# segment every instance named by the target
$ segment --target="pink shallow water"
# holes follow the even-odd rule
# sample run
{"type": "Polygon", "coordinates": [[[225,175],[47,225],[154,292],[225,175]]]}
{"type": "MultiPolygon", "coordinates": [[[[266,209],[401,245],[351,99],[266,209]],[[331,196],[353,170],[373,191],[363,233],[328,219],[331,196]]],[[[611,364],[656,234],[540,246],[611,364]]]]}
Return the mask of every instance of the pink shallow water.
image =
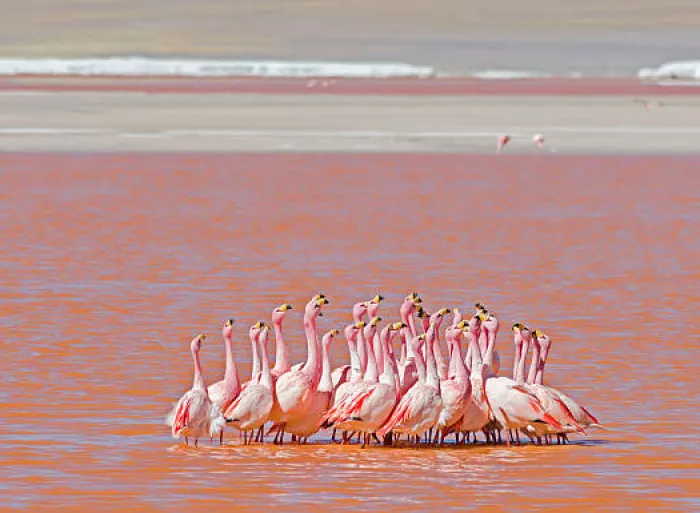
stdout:
{"type": "MultiPolygon", "coordinates": [[[[108,155],[4,154],[0,156],[0,239],[5,244],[0,266],[0,328],[3,420],[0,424],[0,486],[6,506],[30,508],[59,504],[72,509],[250,509],[263,504],[272,509],[367,509],[434,511],[439,507],[459,509],[565,509],[690,510],[700,508],[698,477],[697,310],[699,293],[700,158],[492,157],[397,155],[108,155]],[[285,325],[295,362],[305,357],[300,318],[301,305],[319,290],[332,300],[318,328],[344,327],[352,302],[381,293],[388,299],[380,314],[394,320],[400,299],[412,289],[421,293],[429,310],[484,301],[503,321],[498,346],[507,370],[513,354],[508,325],[517,318],[552,335],[553,348],[546,380],[584,403],[610,430],[576,438],[572,446],[391,449],[332,446],[322,432],[311,446],[239,446],[231,434],[225,447],[186,448],[171,439],[162,417],[192,380],[188,342],[199,330],[210,334],[202,351],[205,375],[210,382],[220,377],[224,360],[219,327],[228,316],[236,318],[235,354],[241,369],[250,368],[246,328],[284,301],[295,305],[285,325]]],[[[334,364],[345,363],[348,354],[341,341],[333,350],[334,364]]]]}

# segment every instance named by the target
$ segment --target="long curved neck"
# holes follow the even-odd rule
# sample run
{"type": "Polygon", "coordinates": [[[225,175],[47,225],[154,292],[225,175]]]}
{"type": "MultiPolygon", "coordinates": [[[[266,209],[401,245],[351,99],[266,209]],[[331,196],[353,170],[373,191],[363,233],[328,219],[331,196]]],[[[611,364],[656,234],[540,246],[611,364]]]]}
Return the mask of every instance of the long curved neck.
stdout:
{"type": "Polygon", "coordinates": [[[332,380],[331,375],[331,366],[329,352],[329,343],[322,343],[322,367],[321,378],[317,390],[320,392],[331,392],[333,388],[332,380]]]}
{"type": "MultiPolygon", "coordinates": [[[[527,379],[527,383],[534,384],[535,380],[540,358],[540,348],[538,343],[533,341],[532,346],[532,351],[531,364],[528,375],[527,379]]],[[[524,368],[524,361],[523,366],[524,368]]]]}
{"type": "MultiPolygon", "coordinates": [[[[379,333],[375,332],[373,338],[373,345],[375,356],[377,368],[383,370],[384,368],[384,360],[385,354],[383,348],[383,343],[382,338],[379,333]]],[[[385,337],[388,338],[388,332],[385,337]]],[[[382,337],[384,334],[382,332],[382,337]]]]}
{"type": "Polygon", "coordinates": [[[400,360],[400,365],[405,366],[407,358],[408,347],[409,345],[406,336],[405,329],[402,329],[400,336],[401,345],[400,360]]]}
{"type": "Polygon", "coordinates": [[[233,355],[231,335],[225,335],[224,338],[226,365],[225,369],[224,380],[227,385],[236,384],[240,385],[240,379],[238,373],[236,364],[233,355]]]}
{"type": "MultiPolygon", "coordinates": [[[[420,350],[416,350],[418,351],[414,351],[414,361],[416,366],[416,370],[418,375],[418,382],[425,383],[426,379],[426,373],[425,360],[422,355],[420,350]]],[[[425,344],[422,346],[425,347],[425,344]]]]}
{"type": "Polygon", "coordinates": [[[447,365],[443,357],[441,347],[441,340],[439,327],[436,327],[435,332],[435,338],[433,346],[433,350],[436,361],[438,375],[440,379],[446,379],[447,375],[447,365]]]}
{"type": "Polygon", "coordinates": [[[276,322],[273,323],[275,332],[276,351],[274,371],[278,374],[283,374],[291,369],[289,351],[283,338],[282,323],[282,318],[276,322]]]}
{"type": "Polygon", "coordinates": [[[426,339],[426,346],[425,350],[426,354],[426,362],[427,366],[426,379],[427,384],[439,389],[439,378],[435,358],[434,349],[436,341],[434,324],[430,326],[426,339]]]}
{"type": "Polygon", "coordinates": [[[515,342],[515,353],[513,363],[513,372],[512,379],[517,381],[518,371],[520,363],[521,358],[522,344],[521,342],[515,342]]]}
{"type": "MultiPolygon", "coordinates": [[[[367,365],[363,380],[366,382],[371,383],[376,383],[378,379],[378,373],[374,351],[371,345],[368,344],[366,355],[367,355],[367,365]]],[[[364,334],[361,329],[358,339],[362,338],[361,343],[365,344],[365,339],[364,334]]]]}
{"type": "Polygon", "coordinates": [[[381,349],[383,354],[383,370],[382,377],[384,381],[396,389],[396,387],[398,372],[396,361],[391,348],[391,337],[388,332],[385,337],[383,332],[382,335],[382,345],[381,349]]]}
{"type": "Polygon", "coordinates": [[[468,335],[469,341],[469,348],[471,355],[471,363],[470,370],[472,375],[481,373],[484,364],[479,346],[475,335],[471,334],[472,335],[468,335]]]}
{"type": "Polygon", "coordinates": [[[401,309],[400,311],[401,319],[404,323],[408,325],[412,337],[415,337],[417,334],[415,324],[415,320],[412,312],[412,308],[407,309],[401,309]]]}
{"type": "Polygon", "coordinates": [[[316,329],[315,316],[306,314],[304,321],[305,332],[307,339],[307,348],[308,354],[307,361],[301,370],[310,377],[315,384],[320,370],[318,356],[318,345],[316,329]]]}
{"type": "Polygon", "coordinates": [[[364,335],[364,330],[360,329],[358,333],[357,344],[357,352],[359,360],[362,377],[365,373],[367,368],[367,348],[364,335]]]}
{"type": "Polygon", "coordinates": [[[523,340],[519,347],[519,359],[516,373],[513,379],[518,383],[521,384],[525,382],[525,371],[527,356],[529,349],[529,344],[527,341],[523,340]]]}
{"type": "Polygon", "coordinates": [[[260,372],[261,368],[260,367],[260,362],[258,354],[257,341],[257,336],[252,335],[250,338],[251,343],[252,355],[252,366],[251,379],[255,379],[260,372]]]}
{"type": "Polygon", "coordinates": [[[454,349],[455,345],[455,336],[450,331],[446,331],[446,340],[448,351],[448,373],[447,375],[448,379],[456,377],[456,359],[462,360],[462,355],[457,353],[454,349]]]}
{"type": "Polygon", "coordinates": [[[262,361],[262,374],[260,383],[272,390],[272,383],[271,370],[269,366],[268,347],[267,349],[268,336],[266,332],[259,337],[259,341],[261,353],[262,361]]]}
{"type": "Polygon", "coordinates": [[[194,375],[192,388],[207,391],[206,387],[202,372],[199,354],[198,350],[192,351],[194,366],[194,375]]]}
{"type": "Polygon", "coordinates": [[[478,338],[478,343],[482,356],[485,361],[486,353],[488,348],[489,332],[485,328],[481,327],[478,338]]]}
{"type": "Polygon", "coordinates": [[[535,383],[542,385],[543,381],[544,368],[549,351],[550,350],[541,348],[541,353],[540,355],[538,368],[535,377],[535,383]]]}
{"type": "Polygon", "coordinates": [[[468,378],[467,371],[464,362],[461,350],[461,337],[452,337],[452,354],[451,363],[454,362],[455,380],[462,382],[466,382],[468,378]]]}
{"type": "Polygon", "coordinates": [[[362,368],[360,360],[357,349],[357,340],[348,340],[348,347],[350,355],[351,372],[350,381],[355,382],[362,380],[362,368]]]}
{"type": "Polygon", "coordinates": [[[485,354],[483,358],[483,363],[488,369],[489,375],[495,375],[493,371],[493,356],[495,349],[496,338],[496,334],[495,330],[487,330],[487,346],[485,354]]]}

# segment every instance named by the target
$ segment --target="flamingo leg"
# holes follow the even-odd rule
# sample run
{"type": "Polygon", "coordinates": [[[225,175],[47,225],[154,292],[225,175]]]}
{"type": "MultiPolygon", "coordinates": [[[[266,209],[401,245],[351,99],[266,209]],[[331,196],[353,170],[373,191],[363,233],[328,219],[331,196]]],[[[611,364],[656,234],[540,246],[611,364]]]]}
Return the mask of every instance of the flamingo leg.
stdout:
{"type": "Polygon", "coordinates": [[[332,443],[335,443],[335,440],[337,428],[333,428],[331,440],[332,443]]]}
{"type": "Polygon", "coordinates": [[[188,438],[186,435],[185,440],[185,445],[189,445],[188,438]]]}
{"type": "Polygon", "coordinates": [[[195,438],[194,445],[194,447],[198,447],[198,438],[195,438]]]}
{"type": "Polygon", "coordinates": [[[220,432],[220,446],[223,445],[223,441],[224,435],[223,428],[220,432]]]}
{"type": "Polygon", "coordinates": [[[376,433],[371,433],[372,438],[379,444],[381,444],[381,442],[377,436],[376,433]]]}

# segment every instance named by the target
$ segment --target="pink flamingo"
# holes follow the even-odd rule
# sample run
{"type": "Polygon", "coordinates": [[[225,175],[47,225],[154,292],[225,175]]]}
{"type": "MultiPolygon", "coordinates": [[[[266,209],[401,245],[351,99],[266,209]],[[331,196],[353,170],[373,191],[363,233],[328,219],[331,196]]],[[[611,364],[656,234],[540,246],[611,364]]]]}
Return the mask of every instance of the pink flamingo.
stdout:
{"type": "Polygon", "coordinates": [[[350,378],[347,382],[340,384],[334,393],[333,402],[334,406],[343,402],[352,391],[362,380],[362,373],[360,361],[357,349],[357,340],[360,332],[366,324],[364,321],[360,321],[347,325],[344,331],[348,344],[350,354],[351,366],[351,373],[350,378]]]}
{"type": "Polygon", "coordinates": [[[500,135],[497,141],[497,147],[496,154],[500,154],[506,145],[510,142],[511,138],[509,135],[500,135]]]}
{"type": "MultiPolygon", "coordinates": [[[[399,398],[403,397],[407,391],[417,383],[420,379],[425,380],[425,375],[419,376],[419,369],[415,361],[416,357],[414,350],[414,346],[410,342],[414,337],[411,336],[410,330],[407,325],[399,332],[402,340],[402,362],[399,363],[398,367],[400,387],[399,392],[399,398]],[[405,359],[404,356],[404,345],[405,347],[405,359]]],[[[426,370],[422,366],[423,371],[426,370]]]]}
{"type": "Polygon", "coordinates": [[[226,420],[243,433],[245,446],[253,442],[253,431],[263,426],[267,420],[273,404],[272,385],[272,378],[269,363],[267,346],[269,335],[269,328],[262,322],[258,322],[263,328],[257,332],[256,341],[259,341],[262,360],[261,364],[262,374],[259,382],[252,382],[242,391],[238,397],[229,407],[225,413],[226,420]]]}
{"type": "MultiPolygon", "coordinates": [[[[499,351],[494,348],[488,360],[486,358],[486,351],[490,334],[488,325],[484,325],[480,331],[479,340],[479,346],[484,359],[484,363],[487,367],[487,373],[490,373],[494,376],[499,374],[500,368],[500,360],[501,360],[499,351]]],[[[494,318],[486,309],[484,305],[480,303],[476,303],[476,315],[478,316],[482,314],[488,318],[490,316],[494,318]]],[[[493,333],[494,345],[497,333],[493,333]]],[[[496,330],[498,329],[498,322],[494,325],[496,330]]]]}
{"type": "Polygon", "coordinates": [[[536,382],[536,374],[540,361],[540,346],[536,339],[532,339],[530,330],[520,322],[513,325],[514,339],[519,340],[522,346],[521,357],[515,379],[519,384],[523,385],[539,399],[545,410],[549,414],[563,426],[563,430],[555,430],[546,424],[535,424],[522,431],[532,439],[533,435],[541,444],[541,437],[546,436],[547,442],[551,433],[582,431],[582,428],[578,425],[567,407],[550,388],[536,382]],[[527,382],[525,380],[524,372],[528,350],[532,341],[533,352],[532,360],[527,382]]]}
{"type": "Polygon", "coordinates": [[[400,319],[409,326],[412,337],[416,337],[416,329],[413,315],[421,304],[422,300],[417,293],[413,292],[405,297],[400,307],[400,319]]]}
{"type": "Polygon", "coordinates": [[[272,311],[272,321],[275,332],[276,350],[276,354],[275,365],[271,372],[274,380],[291,369],[289,351],[283,338],[282,323],[285,317],[286,312],[292,309],[292,305],[288,304],[283,304],[272,311]]]}
{"type": "Polygon", "coordinates": [[[461,339],[463,331],[468,325],[468,321],[461,321],[457,326],[447,328],[445,335],[450,352],[450,361],[455,370],[455,375],[453,379],[442,379],[440,385],[441,396],[443,405],[436,427],[436,442],[439,435],[442,445],[446,436],[459,427],[465,413],[468,399],[471,393],[471,383],[468,378],[461,350],[461,339]]]}
{"type": "MultiPolygon", "coordinates": [[[[548,387],[566,406],[571,413],[576,423],[583,428],[594,428],[605,429],[605,426],[599,423],[597,419],[583,406],[559,390],[551,387],[548,387]]],[[[535,330],[533,341],[537,340],[541,348],[541,353],[538,370],[536,371],[535,384],[543,385],[543,378],[544,368],[551,346],[551,338],[539,330],[535,330]]],[[[564,442],[566,441],[565,432],[562,437],[564,442]]]]}
{"type": "MultiPolygon", "coordinates": [[[[226,322],[222,330],[225,348],[225,359],[226,363],[225,370],[224,379],[213,384],[208,387],[208,394],[213,403],[217,405],[221,411],[225,411],[228,407],[238,396],[241,389],[241,385],[235,361],[233,357],[232,342],[232,336],[234,320],[229,318],[226,322]]],[[[220,431],[220,444],[223,444],[223,436],[224,430],[220,431]]]]}
{"type": "Polygon", "coordinates": [[[447,373],[448,367],[442,356],[440,330],[441,325],[445,315],[450,313],[450,308],[442,308],[430,316],[430,322],[436,324],[435,335],[435,344],[434,351],[437,364],[438,374],[441,380],[447,379],[447,373]]]}
{"type": "Polygon", "coordinates": [[[471,387],[470,394],[467,400],[463,417],[458,430],[465,434],[465,442],[469,441],[470,434],[474,433],[474,442],[476,442],[476,432],[483,430],[488,423],[491,416],[491,409],[486,392],[485,384],[487,377],[480,350],[477,342],[480,329],[480,319],[475,316],[469,320],[464,334],[469,349],[467,359],[471,360],[469,376],[471,387]]]}
{"type": "Polygon", "coordinates": [[[535,134],[533,137],[533,142],[540,150],[543,149],[544,141],[544,137],[540,134],[535,134]]]}
{"type": "Polygon", "coordinates": [[[325,334],[322,339],[322,369],[321,378],[317,388],[311,393],[310,404],[304,415],[296,418],[287,422],[285,430],[298,437],[300,442],[306,443],[309,436],[313,435],[317,431],[322,418],[326,413],[331,405],[331,400],[333,391],[333,387],[331,379],[331,366],[329,352],[330,345],[339,331],[335,329],[325,334]]]}
{"type": "Polygon", "coordinates": [[[395,369],[392,364],[391,337],[405,325],[401,321],[386,327],[382,332],[381,339],[381,349],[384,354],[383,363],[383,371],[377,383],[371,384],[353,398],[341,417],[337,420],[346,425],[348,429],[352,429],[364,433],[363,448],[369,443],[370,439],[388,418],[395,406],[397,397],[397,386],[395,369]]]}
{"type": "Polygon", "coordinates": [[[307,339],[308,357],[302,368],[288,372],[279,377],[276,384],[276,393],[281,412],[280,425],[274,442],[283,443],[285,423],[304,415],[310,404],[311,393],[316,387],[320,378],[321,370],[318,355],[318,342],[316,328],[316,320],[320,313],[323,306],[330,302],[324,297],[318,299],[318,294],[308,302],[305,308],[304,325],[307,339]]]}
{"type": "Polygon", "coordinates": [[[194,437],[194,447],[197,447],[199,438],[203,436],[214,437],[222,431],[225,425],[225,421],[220,409],[213,403],[209,397],[202,372],[199,354],[202,343],[205,339],[204,335],[200,334],[193,339],[190,346],[194,364],[194,375],[192,388],[184,394],[166,418],[166,424],[170,426],[173,438],[185,437],[185,443],[188,444],[188,437],[194,437]]]}
{"type": "MultiPolygon", "coordinates": [[[[558,429],[562,428],[561,424],[548,414],[536,396],[510,378],[502,377],[497,377],[491,372],[496,334],[498,330],[498,320],[491,314],[481,312],[479,315],[483,329],[487,329],[488,337],[488,345],[484,360],[488,377],[486,381],[486,391],[489,403],[492,408],[494,420],[500,428],[508,430],[516,430],[533,424],[537,422],[542,422],[549,424],[558,429]]],[[[505,440],[510,448],[510,439],[509,437],[505,440]]]]}
{"type": "MultiPolygon", "coordinates": [[[[420,381],[415,385],[403,396],[387,421],[376,433],[383,438],[390,431],[415,436],[416,444],[420,441],[420,437],[430,428],[435,426],[442,408],[442,401],[440,393],[440,382],[437,372],[437,367],[433,351],[435,336],[435,325],[431,324],[425,337],[425,349],[427,364],[426,378],[424,382],[420,381]]],[[[420,353],[421,338],[417,337],[410,342],[414,344],[415,360],[419,368],[424,365],[420,353]]]]}
{"type": "MultiPolygon", "coordinates": [[[[271,371],[272,380],[273,404],[268,420],[276,424],[280,421],[282,414],[276,394],[276,383],[279,377],[291,370],[289,350],[284,340],[282,326],[287,311],[292,310],[292,305],[288,304],[283,304],[272,311],[272,321],[275,332],[276,354],[275,365],[271,371]]],[[[256,437],[256,441],[263,441],[263,427],[261,427],[256,437]]]]}

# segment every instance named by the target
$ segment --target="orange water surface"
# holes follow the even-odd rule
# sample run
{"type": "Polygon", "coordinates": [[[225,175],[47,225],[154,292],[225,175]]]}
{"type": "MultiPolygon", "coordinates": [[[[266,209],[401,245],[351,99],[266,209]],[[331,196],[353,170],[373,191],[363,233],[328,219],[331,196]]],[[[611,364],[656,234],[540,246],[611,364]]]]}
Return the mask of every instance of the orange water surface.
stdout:
{"type": "MultiPolygon", "coordinates": [[[[385,155],[72,155],[0,154],[0,324],[1,370],[0,475],[3,508],[86,510],[248,511],[283,510],[437,511],[441,509],[515,511],[536,508],[574,511],[700,510],[698,379],[698,313],[700,290],[700,157],[528,157],[385,155]],[[237,434],[228,433],[226,447],[210,446],[207,439],[197,450],[171,438],[163,419],[170,406],[191,383],[190,339],[201,330],[210,335],[203,348],[205,379],[218,381],[223,371],[222,322],[236,318],[235,357],[244,374],[251,367],[247,328],[284,301],[294,305],[284,324],[295,362],[306,358],[300,313],[304,302],[321,290],[331,299],[318,329],[342,328],[350,319],[350,304],[380,293],[388,299],[379,312],[387,320],[397,320],[399,300],[415,289],[430,311],[442,306],[470,308],[481,300],[502,319],[498,345],[506,371],[514,354],[509,324],[519,319],[550,334],[554,345],[545,379],[586,405],[609,429],[573,437],[569,446],[448,446],[444,448],[362,448],[329,444],[327,432],[317,434],[310,446],[239,445],[237,434]]],[[[333,355],[334,366],[347,362],[347,348],[339,337],[333,355]]]]}

